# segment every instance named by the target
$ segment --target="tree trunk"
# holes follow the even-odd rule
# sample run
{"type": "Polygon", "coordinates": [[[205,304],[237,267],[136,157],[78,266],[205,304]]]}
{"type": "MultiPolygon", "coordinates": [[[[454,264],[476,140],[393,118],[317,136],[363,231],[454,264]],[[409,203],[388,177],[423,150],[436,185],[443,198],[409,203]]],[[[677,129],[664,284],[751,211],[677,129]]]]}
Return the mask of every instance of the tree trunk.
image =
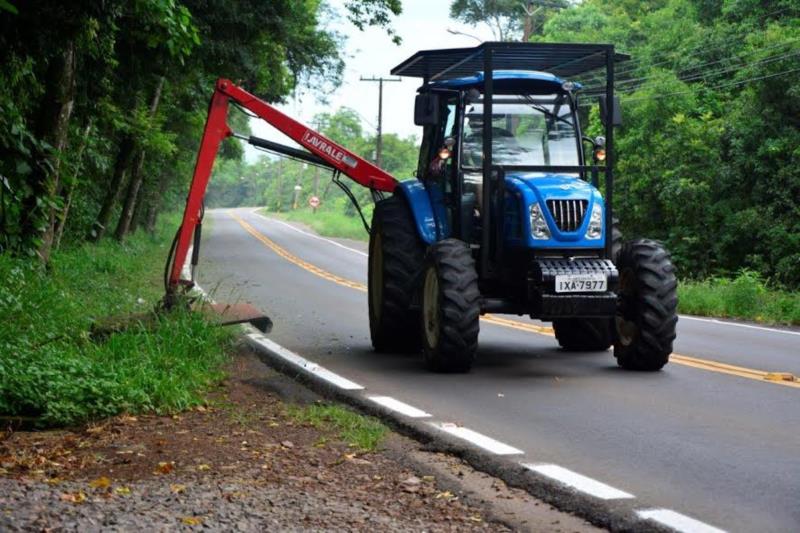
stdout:
{"type": "Polygon", "coordinates": [[[134,143],[132,138],[126,136],[120,143],[119,149],[115,163],[111,181],[108,186],[99,214],[91,229],[87,239],[91,241],[96,242],[100,240],[104,234],[110,220],[112,212],[117,200],[119,193],[132,159],[134,150],[134,143]]]}
{"type": "Polygon", "coordinates": [[[523,7],[525,14],[524,18],[522,42],[529,42],[531,37],[534,33],[533,20],[533,16],[540,8],[533,9],[533,2],[529,0],[523,7]]]}
{"type": "MultiPolygon", "coordinates": [[[[136,155],[122,210],[115,232],[115,237],[118,241],[122,241],[128,232],[136,203],[143,180],[142,170],[145,157],[145,153],[144,149],[139,149],[136,155]]],[[[163,75],[159,80],[154,93],[149,110],[151,119],[155,116],[160,100],[165,80],[163,75]]]]}
{"type": "Polygon", "coordinates": [[[88,139],[93,126],[93,118],[90,118],[83,133],[82,139],[75,157],[75,167],[71,181],[68,185],[66,191],[62,192],[63,206],[62,211],[57,218],[53,245],[53,249],[57,250],[60,246],[61,241],[71,205],[72,198],[78,181],[78,176],[82,168],[82,157],[88,143],[88,139]]]}
{"type": "Polygon", "coordinates": [[[162,205],[162,196],[158,193],[166,188],[170,174],[163,171],[154,189],[155,193],[151,197],[149,202],[146,206],[146,212],[144,218],[145,229],[149,234],[154,232],[158,214],[160,212],[162,205]]]}
{"type": "Polygon", "coordinates": [[[142,171],[145,155],[145,151],[140,149],[136,154],[134,163],[132,167],[131,174],[125,194],[122,208],[114,234],[115,239],[122,241],[127,233],[132,215],[142,182],[142,171]]]}
{"type": "Polygon", "coordinates": [[[45,91],[34,130],[36,137],[49,145],[49,149],[40,153],[29,182],[32,190],[30,195],[23,200],[22,235],[30,249],[34,249],[42,262],[46,264],[49,260],[54,237],[56,210],[54,201],[58,195],[60,182],[60,155],[66,146],[69,122],[73,108],[76,85],[76,61],[74,40],[68,40],[61,54],[51,60],[46,75],[45,91]]]}
{"type": "Polygon", "coordinates": [[[148,185],[148,180],[144,179],[143,182],[142,187],[136,201],[131,219],[130,225],[128,230],[130,234],[135,234],[141,224],[147,204],[151,202],[152,200],[148,185]]]}

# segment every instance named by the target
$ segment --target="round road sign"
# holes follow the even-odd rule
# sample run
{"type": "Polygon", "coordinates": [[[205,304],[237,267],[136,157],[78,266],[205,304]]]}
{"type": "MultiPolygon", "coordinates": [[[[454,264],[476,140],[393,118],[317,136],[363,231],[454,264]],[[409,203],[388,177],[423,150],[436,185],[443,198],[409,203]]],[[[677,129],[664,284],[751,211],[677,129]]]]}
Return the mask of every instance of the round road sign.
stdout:
{"type": "Polygon", "coordinates": [[[320,203],[320,199],[316,196],[312,196],[309,200],[309,204],[312,208],[316,208],[319,207],[320,203]]]}

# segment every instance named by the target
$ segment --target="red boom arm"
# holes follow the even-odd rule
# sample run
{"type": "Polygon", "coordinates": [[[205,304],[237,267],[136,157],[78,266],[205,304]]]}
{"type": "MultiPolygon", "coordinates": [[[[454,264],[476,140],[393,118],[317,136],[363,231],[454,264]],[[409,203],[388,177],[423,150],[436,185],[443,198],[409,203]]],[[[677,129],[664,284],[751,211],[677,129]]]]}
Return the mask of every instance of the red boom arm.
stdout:
{"type": "Polygon", "coordinates": [[[193,234],[199,222],[202,202],[221,141],[233,133],[226,123],[229,100],[232,100],[264,120],[339,171],[363,186],[380,191],[393,192],[397,183],[393,176],[366,160],[330,140],[225,79],[219,79],[211,102],[191,185],[169,273],[167,296],[168,301],[180,284],[190,284],[190,280],[181,280],[181,272],[187,256],[193,234]]]}

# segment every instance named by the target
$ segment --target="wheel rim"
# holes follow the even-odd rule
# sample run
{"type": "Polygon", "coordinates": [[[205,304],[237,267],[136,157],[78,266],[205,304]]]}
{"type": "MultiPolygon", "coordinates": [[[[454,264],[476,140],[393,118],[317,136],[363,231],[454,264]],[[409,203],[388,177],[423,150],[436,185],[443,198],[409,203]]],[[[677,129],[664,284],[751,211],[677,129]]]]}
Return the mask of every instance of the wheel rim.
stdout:
{"type": "Polygon", "coordinates": [[[621,273],[620,280],[620,293],[618,303],[618,309],[615,319],[617,338],[622,346],[630,346],[634,341],[638,333],[638,326],[635,320],[636,309],[635,300],[636,296],[635,292],[634,275],[629,269],[621,273]]]}
{"type": "Polygon", "coordinates": [[[439,323],[440,319],[439,312],[439,286],[438,277],[435,268],[432,267],[427,270],[423,290],[423,316],[425,335],[428,346],[434,348],[438,345],[439,335],[439,323]]]}
{"type": "Polygon", "coordinates": [[[373,314],[376,320],[380,320],[382,310],[381,305],[383,301],[383,267],[382,238],[379,232],[376,231],[373,236],[374,242],[370,257],[372,263],[371,276],[369,280],[369,287],[371,306],[373,314]]]}

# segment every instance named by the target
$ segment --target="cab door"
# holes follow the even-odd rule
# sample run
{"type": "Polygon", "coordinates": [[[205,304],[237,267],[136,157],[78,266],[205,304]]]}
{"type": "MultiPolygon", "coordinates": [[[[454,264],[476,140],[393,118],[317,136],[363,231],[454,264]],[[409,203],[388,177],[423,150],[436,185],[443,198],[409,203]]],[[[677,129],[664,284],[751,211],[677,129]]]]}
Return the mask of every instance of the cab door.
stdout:
{"type": "Polygon", "coordinates": [[[453,198],[454,192],[459,191],[456,181],[458,177],[456,160],[458,100],[457,93],[441,95],[439,102],[439,124],[424,127],[417,172],[417,176],[424,184],[430,200],[436,224],[438,240],[452,236],[454,207],[460,203],[453,198]],[[451,137],[453,141],[448,149],[445,141],[451,137]]]}

